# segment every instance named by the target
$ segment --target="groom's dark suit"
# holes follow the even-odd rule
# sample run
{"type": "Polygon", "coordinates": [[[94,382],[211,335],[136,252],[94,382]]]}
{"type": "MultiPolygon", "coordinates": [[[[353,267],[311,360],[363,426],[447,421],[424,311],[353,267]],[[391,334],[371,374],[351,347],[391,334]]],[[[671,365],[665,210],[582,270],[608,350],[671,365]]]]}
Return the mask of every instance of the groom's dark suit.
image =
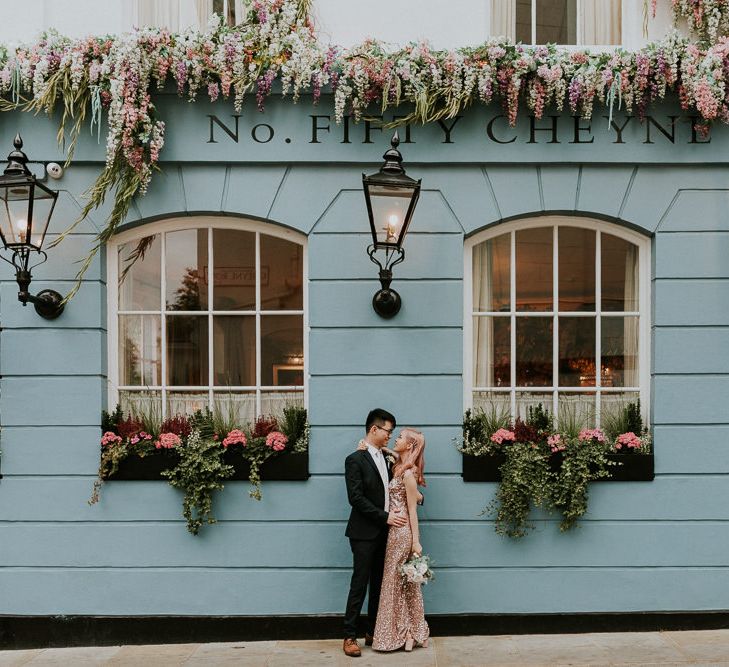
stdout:
{"type": "MultiPolygon", "coordinates": [[[[353,570],[344,621],[345,637],[356,638],[358,621],[367,587],[369,582],[368,617],[368,633],[373,634],[380,595],[388,530],[388,513],[384,511],[386,490],[378,468],[368,450],[357,450],[348,456],[345,462],[345,478],[349,502],[352,507],[345,535],[349,538],[353,556],[353,570]]],[[[392,474],[388,464],[388,476],[390,479],[392,474]]]]}

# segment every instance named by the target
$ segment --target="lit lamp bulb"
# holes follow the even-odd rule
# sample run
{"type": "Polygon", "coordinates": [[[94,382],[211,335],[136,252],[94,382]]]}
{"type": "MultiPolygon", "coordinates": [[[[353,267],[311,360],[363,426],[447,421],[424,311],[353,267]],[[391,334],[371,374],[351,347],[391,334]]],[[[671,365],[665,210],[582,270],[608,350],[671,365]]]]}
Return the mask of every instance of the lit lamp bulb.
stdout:
{"type": "Polygon", "coordinates": [[[27,234],[27,221],[24,219],[18,219],[16,223],[17,232],[19,239],[19,243],[25,243],[27,234]]]}
{"type": "Polygon", "coordinates": [[[395,214],[391,214],[389,217],[386,229],[386,242],[397,241],[397,229],[399,222],[398,216],[395,214]]]}

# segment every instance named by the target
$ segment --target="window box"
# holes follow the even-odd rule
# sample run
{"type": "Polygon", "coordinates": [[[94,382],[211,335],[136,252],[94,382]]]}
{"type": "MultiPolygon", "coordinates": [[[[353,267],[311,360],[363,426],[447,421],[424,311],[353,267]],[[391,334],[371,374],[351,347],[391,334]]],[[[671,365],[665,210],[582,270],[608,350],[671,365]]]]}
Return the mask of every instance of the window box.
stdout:
{"type": "MultiPolygon", "coordinates": [[[[162,471],[172,468],[176,465],[178,458],[175,452],[166,451],[155,453],[146,457],[130,456],[120,463],[118,471],[108,480],[153,480],[166,481],[161,475],[162,471]]],[[[265,462],[261,467],[261,480],[266,481],[303,481],[309,479],[308,460],[308,452],[296,452],[274,457],[265,462]]],[[[226,451],[224,455],[224,462],[234,466],[235,471],[233,475],[228,481],[245,481],[249,479],[250,468],[248,463],[238,452],[226,451]]]]}
{"type": "MultiPolygon", "coordinates": [[[[654,477],[654,454],[615,453],[608,455],[608,459],[622,465],[611,467],[611,477],[596,481],[652,481],[654,477]]],[[[462,455],[462,477],[465,482],[497,482],[501,481],[500,468],[505,461],[505,453],[496,453],[484,456],[462,455]]],[[[550,460],[552,469],[558,469],[561,459],[560,455],[553,455],[550,460]]]]}

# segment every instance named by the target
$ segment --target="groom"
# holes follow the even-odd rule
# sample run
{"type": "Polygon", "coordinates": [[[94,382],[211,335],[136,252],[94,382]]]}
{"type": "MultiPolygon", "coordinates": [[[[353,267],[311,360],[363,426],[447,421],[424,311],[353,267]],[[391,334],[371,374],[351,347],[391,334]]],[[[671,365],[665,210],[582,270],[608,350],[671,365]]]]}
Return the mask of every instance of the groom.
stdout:
{"type": "Polygon", "coordinates": [[[371,411],[367,416],[365,440],[367,447],[352,453],[345,459],[345,477],[349,503],[352,507],[345,535],[349,538],[353,557],[353,570],[344,621],[344,653],[351,657],[358,657],[362,654],[356,640],[358,621],[368,584],[369,588],[367,628],[364,644],[371,645],[379,602],[383,574],[385,551],[389,526],[405,526],[407,519],[389,511],[389,501],[388,486],[391,474],[388,464],[381,450],[388,442],[396,424],[395,416],[380,408],[371,411]]]}

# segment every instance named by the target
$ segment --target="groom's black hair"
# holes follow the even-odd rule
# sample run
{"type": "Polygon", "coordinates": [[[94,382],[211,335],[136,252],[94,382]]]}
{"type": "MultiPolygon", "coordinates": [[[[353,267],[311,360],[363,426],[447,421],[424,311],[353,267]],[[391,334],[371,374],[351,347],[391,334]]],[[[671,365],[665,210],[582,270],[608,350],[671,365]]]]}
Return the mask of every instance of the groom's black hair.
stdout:
{"type": "Polygon", "coordinates": [[[375,408],[368,413],[365,426],[367,434],[372,426],[373,425],[383,426],[386,421],[392,422],[392,427],[395,428],[396,424],[396,418],[389,412],[380,408],[375,408]]]}

